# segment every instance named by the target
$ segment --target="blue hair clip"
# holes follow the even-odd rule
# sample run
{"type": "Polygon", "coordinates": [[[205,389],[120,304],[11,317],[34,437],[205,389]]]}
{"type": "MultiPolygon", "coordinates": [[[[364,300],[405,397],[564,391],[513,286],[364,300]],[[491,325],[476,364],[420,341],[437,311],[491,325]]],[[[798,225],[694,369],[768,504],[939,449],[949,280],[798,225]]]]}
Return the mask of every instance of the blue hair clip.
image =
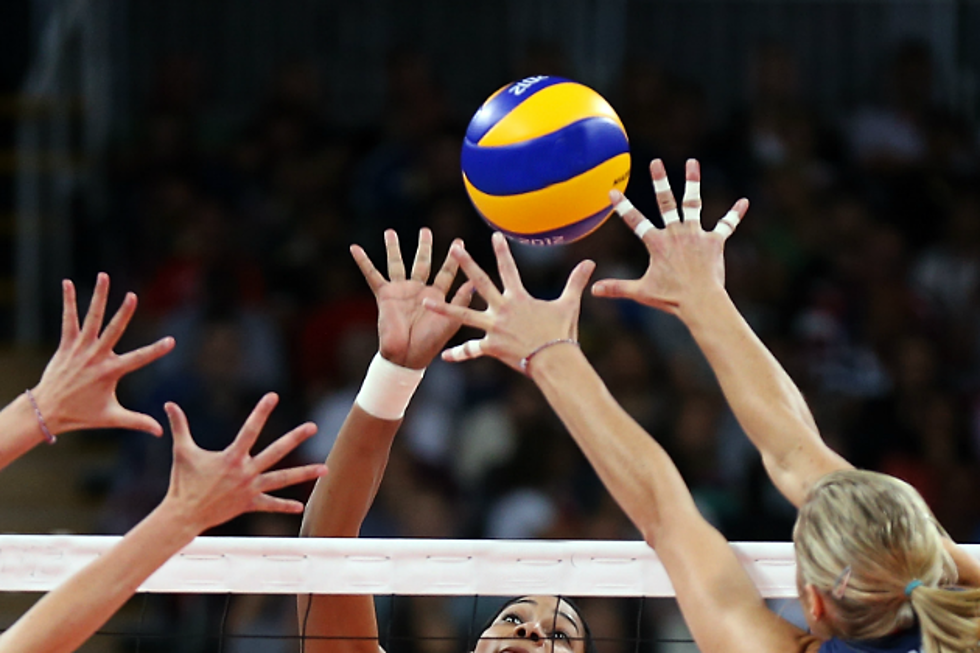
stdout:
{"type": "Polygon", "coordinates": [[[905,595],[911,597],[912,591],[923,584],[923,582],[917,579],[914,579],[907,584],[904,591],[905,595]]]}
{"type": "Polygon", "coordinates": [[[839,600],[842,599],[846,591],[852,572],[852,567],[848,564],[837,577],[834,582],[831,593],[834,598],[839,600]]]}

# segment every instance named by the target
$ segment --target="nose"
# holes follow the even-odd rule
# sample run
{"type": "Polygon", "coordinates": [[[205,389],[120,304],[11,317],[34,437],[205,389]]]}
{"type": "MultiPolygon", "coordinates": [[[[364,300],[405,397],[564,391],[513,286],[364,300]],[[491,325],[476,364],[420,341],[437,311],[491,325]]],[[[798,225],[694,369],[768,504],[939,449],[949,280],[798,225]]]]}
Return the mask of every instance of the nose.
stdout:
{"type": "Polygon", "coordinates": [[[527,639],[535,643],[541,642],[546,639],[544,631],[539,622],[535,621],[520,624],[516,630],[516,633],[519,638],[527,639]]]}

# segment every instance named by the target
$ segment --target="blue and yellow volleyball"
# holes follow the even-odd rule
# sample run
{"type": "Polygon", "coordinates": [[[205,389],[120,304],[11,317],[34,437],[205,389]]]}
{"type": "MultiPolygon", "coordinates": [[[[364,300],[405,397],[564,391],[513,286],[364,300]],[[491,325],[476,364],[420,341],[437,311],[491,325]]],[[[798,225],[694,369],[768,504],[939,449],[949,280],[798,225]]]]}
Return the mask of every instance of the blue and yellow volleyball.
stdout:
{"type": "Polygon", "coordinates": [[[613,210],[607,194],[612,189],[625,190],[630,172],[629,144],[625,128],[611,105],[596,91],[575,81],[553,76],[534,76],[509,84],[490,96],[474,115],[466,131],[461,158],[464,185],[476,210],[490,226],[516,241],[536,245],[551,245],[571,242],[590,234],[607,219],[613,210]]]}

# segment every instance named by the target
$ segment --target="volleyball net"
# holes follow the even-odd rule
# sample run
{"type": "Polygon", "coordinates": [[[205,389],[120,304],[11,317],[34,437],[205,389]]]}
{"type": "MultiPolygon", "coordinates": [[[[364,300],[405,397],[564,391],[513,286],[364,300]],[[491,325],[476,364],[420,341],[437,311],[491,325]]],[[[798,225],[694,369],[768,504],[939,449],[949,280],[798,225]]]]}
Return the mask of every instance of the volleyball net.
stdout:
{"type": "MultiPolygon", "coordinates": [[[[473,540],[328,538],[199,537],[151,576],[138,591],[156,593],[283,594],[385,594],[430,596],[555,594],[586,597],[611,596],[673,597],[673,587],[655,552],[642,541],[473,540]]],[[[121,539],[115,536],[0,535],[0,591],[48,592],[121,539]]],[[[791,543],[735,543],[731,545],[765,598],[796,597],[795,564],[791,543]]]]}
{"type": "MultiPolygon", "coordinates": [[[[524,595],[559,595],[576,598],[592,627],[600,653],[659,653],[692,646],[677,614],[671,582],[655,551],[640,541],[472,540],[329,538],[200,537],[165,564],[140,587],[138,596],[81,651],[95,651],[274,653],[300,651],[300,638],[294,594],[374,594],[382,646],[390,653],[460,653],[501,603],[500,598],[524,595]]],[[[52,589],[118,541],[116,536],[2,535],[0,541],[0,596],[27,592],[33,595],[52,589]]],[[[797,596],[793,550],[791,543],[732,543],[732,548],[763,596],[786,605],[797,596]]],[[[970,553],[980,558],[980,546],[969,546],[970,553]]]]}

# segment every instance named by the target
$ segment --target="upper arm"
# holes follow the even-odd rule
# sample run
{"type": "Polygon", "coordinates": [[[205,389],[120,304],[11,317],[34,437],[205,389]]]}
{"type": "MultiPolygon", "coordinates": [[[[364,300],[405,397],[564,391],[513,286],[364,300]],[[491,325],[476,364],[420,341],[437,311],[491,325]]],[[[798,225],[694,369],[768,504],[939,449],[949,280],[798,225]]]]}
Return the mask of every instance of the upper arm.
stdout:
{"type": "Polygon", "coordinates": [[[944,541],[944,546],[953,559],[956,565],[958,573],[958,581],[960,585],[968,587],[980,587],[980,562],[966,551],[951,540],[947,538],[944,541]]]}
{"type": "Polygon", "coordinates": [[[656,550],[670,577],[681,612],[701,653],[780,653],[801,652],[819,646],[818,641],[801,629],[784,620],[769,609],[758,590],[725,538],[704,519],[699,517],[690,519],[657,542],[656,550]]]}

